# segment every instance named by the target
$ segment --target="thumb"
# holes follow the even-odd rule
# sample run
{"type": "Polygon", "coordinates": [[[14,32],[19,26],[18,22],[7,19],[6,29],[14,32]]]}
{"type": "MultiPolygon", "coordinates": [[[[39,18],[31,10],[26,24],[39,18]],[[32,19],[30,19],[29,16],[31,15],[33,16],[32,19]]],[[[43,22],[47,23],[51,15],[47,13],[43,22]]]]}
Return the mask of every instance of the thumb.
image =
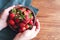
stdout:
{"type": "Polygon", "coordinates": [[[9,14],[9,11],[15,7],[14,5],[4,10],[1,17],[2,20],[6,21],[9,14]]]}
{"type": "Polygon", "coordinates": [[[35,31],[36,27],[37,26],[33,26],[33,29],[32,27],[31,31],[35,31]]]}

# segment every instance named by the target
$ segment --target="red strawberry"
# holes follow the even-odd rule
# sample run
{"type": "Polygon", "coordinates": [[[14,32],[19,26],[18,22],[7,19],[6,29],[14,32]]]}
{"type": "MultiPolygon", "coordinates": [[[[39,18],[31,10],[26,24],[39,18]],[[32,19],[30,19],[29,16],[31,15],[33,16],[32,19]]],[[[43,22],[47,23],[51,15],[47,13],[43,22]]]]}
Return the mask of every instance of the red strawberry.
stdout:
{"type": "Polygon", "coordinates": [[[21,21],[18,19],[16,19],[15,22],[18,23],[21,21]]]}
{"type": "Polygon", "coordinates": [[[29,11],[31,10],[27,10],[27,11],[29,14],[33,12],[29,11]]]}
{"type": "Polygon", "coordinates": [[[15,25],[15,24],[14,20],[10,20],[8,21],[10,25],[15,25]]]}
{"type": "Polygon", "coordinates": [[[25,17],[25,20],[29,20],[29,16],[27,14],[25,17]]]}
{"type": "Polygon", "coordinates": [[[24,15],[28,15],[30,14],[26,11],[24,11],[24,15]]]}
{"type": "Polygon", "coordinates": [[[13,19],[15,16],[16,15],[12,13],[9,15],[10,19],[13,19]]]}
{"type": "Polygon", "coordinates": [[[30,20],[24,20],[22,21],[26,24],[29,23],[30,20]]]}
{"type": "Polygon", "coordinates": [[[31,19],[29,23],[31,25],[33,25],[33,21],[31,19]]]}
{"type": "Polygon", "coordinates": [[[29,25],[26,25],[25,28],[28,29],[29,27],[29,25]]]}
{"type": "Polygon", "coordinates": [[[23,27],[27,24],[23,23],[20,23],[19,26],[21,27],[23,27]]]}
{"type": "Polygon", "coordinates": [[[18,30],[21,32],[25,31],[27,29],[24,27],[22,27],[18,30]]]}
{"type": "Polygon", "coordinates": [[[27,8],[19,8],[19,11],[20,9],[23,13],[26,9],[27,8]]]}
{"type": "Polygon", "coordinates": [[[28,24],[30,20],[28,16],[26,14],[25,18],[26,19],[22,21],[27,24],[27,22],[28,24]]]}

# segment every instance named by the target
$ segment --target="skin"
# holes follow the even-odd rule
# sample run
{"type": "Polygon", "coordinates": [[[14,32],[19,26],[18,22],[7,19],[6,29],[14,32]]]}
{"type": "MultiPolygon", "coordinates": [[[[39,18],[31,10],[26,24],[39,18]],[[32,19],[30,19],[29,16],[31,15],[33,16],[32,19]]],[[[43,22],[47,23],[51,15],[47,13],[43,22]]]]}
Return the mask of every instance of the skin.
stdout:
{"type": "Polygon", "coordinates": [[[12,6],[8,8],[3,11],[0,17],[0,30],[4,29],[7,25],[7,21],[6,23],[7,19],[8,15],[9,15],[9,11],[15,7],[16,6],[12,6]]]}
{"type": "Polygon", "coordinates": [[[36,20],[38,24],[37,29],[36,26],[32,26],[34,27],[30,30],[26,30],[26,31],[22,33],[18,33],[15,38],[14,40],[30,40],[34,38],[34,36],[35,38],[38,33],[39,33],[40,29],[40,24],[38,20],[39,19],[36,20]]]}
{"type": "MultiPolygon", "coordinates": [[[[38,33],[39,33],[40,29],[40,24],[37,18],[36,22],[39,23],[37,25],[39,26],[32,26],[34,27],[30,30],[27,30],[22,33],[18,33],[13,40],[30,40],[34,38],[34,36],[35,38],[38,33]]],[[[6,23],[7,19],[8,15],[9,15],[9,11],[15,7],[15,5],[12,6],[8,8],[3,11],[0,17],[0,31],[4,29],[6,26],[7,28],[7,21],[6,23]]]]}

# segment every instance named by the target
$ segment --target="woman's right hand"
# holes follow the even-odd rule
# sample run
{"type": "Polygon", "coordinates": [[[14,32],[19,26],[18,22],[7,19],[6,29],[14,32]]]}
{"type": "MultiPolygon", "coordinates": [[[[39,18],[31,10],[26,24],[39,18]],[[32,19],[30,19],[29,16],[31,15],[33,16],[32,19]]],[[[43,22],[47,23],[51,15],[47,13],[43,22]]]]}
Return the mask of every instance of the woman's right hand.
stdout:
{"type": "Polygon", "coordinates": [[[30,40],[34,38],[34,36],[35,38],[38,33],[39,33],[40,29],[40,24],[38,20],[37,18],[36,23],[38,25],[34,26],[33,27],[31,30],[26,30],[26,31],[22,33],[18,33],[14,39],[15,40],[30,40]]]}

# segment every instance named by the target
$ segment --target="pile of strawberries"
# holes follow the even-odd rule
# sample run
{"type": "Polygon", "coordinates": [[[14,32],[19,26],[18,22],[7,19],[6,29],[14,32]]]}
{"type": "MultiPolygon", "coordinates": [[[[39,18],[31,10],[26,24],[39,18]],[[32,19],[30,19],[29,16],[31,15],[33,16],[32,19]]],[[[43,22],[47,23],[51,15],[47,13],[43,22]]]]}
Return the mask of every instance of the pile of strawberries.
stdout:
{"type": "Polygon", "coordinates": [[[8,24],[12,29],[17,30],[19,31],[17,32],[22,32],[28,29],[31,29],[33,27],[34,23],[34,16],[33,12],[29,9],[25,7],[18,7],[16,8],[17,7],[13,8],[9,13],[9,16],[7,22],[8,20],[8,24]]]}

